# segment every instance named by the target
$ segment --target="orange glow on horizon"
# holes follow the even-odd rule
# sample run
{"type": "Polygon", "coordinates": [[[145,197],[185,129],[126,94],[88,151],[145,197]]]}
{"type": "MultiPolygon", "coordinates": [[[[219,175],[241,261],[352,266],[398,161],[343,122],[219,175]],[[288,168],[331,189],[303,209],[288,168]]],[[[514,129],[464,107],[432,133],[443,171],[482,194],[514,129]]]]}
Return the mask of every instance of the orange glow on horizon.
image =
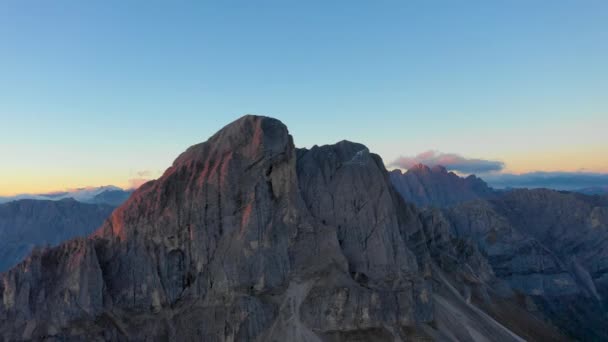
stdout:
{"type": "MultiPolygon", "coordinates": [[[[71,189],[112,185],[127,189],[136,187],[146,181],[145,177],[139,176],[151,176],[148,178],[156,178],[161,176],[160,170],[156,175],[143,175],[133,174],[129,177],[124,170],[108,170],[92,172],[88,170],[76,170],[48,169],[43,173],[38,170],[26,169],[3,169],[0,178],[0,196],[12,196],[20,194],[35,194],[67,191],[71,189]]],[[[553,172],[579,172],[608,173],[608,159],[602,156],[608,156],[608,146],[591,147],[587,146],[571,146],[560,148],[559,152],[543,149],[513,152],[514,151],[503,151],[498,154],[505,163],[506,167],[501,173],[519,174],[538,171],[553,172]]]]}
{"type": "Polygon", "coordinates": [[[518,174],[538,171],[555,172],[580,172],[603,173],[608,173],[608,156],[608,146],[604,147],[584,147],[579,146],[563,148],[559,152],[543,150],[525,151],[525,153],[503,153],[506,167],[502,172],[518,174]]]}
{"type": "Polygon", "coordinates": [[[124,178],[124,173],[117,175],[112,173],[95,175],[86,173],[80,174],[72,174],[68,175],[50,171],[47,175],[39,172],[23,170],[3,170],[3,174],[0,178],[0,196],[13,196],[21,194],[37,194],[70,191],[74,189],[113,185],[125,189],[131,188],[129,180],[124,178]]]}

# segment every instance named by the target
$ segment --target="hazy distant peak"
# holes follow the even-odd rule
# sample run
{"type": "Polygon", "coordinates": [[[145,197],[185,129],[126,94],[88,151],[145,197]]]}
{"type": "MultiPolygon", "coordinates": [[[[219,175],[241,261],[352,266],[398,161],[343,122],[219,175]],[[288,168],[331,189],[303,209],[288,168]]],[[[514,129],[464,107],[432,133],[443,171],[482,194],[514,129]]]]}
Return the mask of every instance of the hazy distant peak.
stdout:
{"type": "Polygon", "coordinates": [[[419,172],[428,172],[432,170],[426,165],[421,163],[419,163],[412,166],[412,167],[407,169],[408,171],[419,172]]]}
{"type": "Polygon", "coordinates": [[[10,196],[0,197],[0,203],[4,203],[23,199],[40,200],[51,200],[55,201],[67,199],[70,199],[85,203],[104,203],[114,205],[120,204],[115,199],[118,193],[122,193],[125,198],[133,191],[129,190],[125,190],[117,186],[111,185],[104,185],[106,186],[92,187],[85,187],[65,190],[67,191],[35,194],[21,194],[10,196]],[[105,197],[100,195],[107,192],[115,192],[114,201],[109,202],[99,199],[105,197]]]}
{"type": "Polygon", "coordinates": [[[440,165],[436,165],[431,168],[432,171],[438,173],[442,173],[447,174],[448,172],[446,168],[440,165]]]}
{"type": "Polygon", "coordinates": [[[391,181],[397,190],[405,200],[413,203],[419,206],[428,206],[443,207],[470,200],[490,198],[495,195],[494,190],[487,185],[483,180],[473,175],[463,178],[452,172],[448,172],[446,168],[440,165],[435,165],[432,167],[419,163],[408,169],[404,174],[400,171],[390,173],[391,181]]]}

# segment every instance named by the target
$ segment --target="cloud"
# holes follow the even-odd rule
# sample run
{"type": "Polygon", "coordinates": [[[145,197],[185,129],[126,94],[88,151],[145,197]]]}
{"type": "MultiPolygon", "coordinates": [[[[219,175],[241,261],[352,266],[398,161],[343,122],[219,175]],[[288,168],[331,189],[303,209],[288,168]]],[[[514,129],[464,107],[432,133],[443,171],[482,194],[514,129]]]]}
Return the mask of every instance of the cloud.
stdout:
{"type": "Polygon", "coordinates": [[[142,170],[144,171],[140,171],[136,172],[136,175],[141,178],[148,177],[151,175],[151,171],[147,170],[142,170]]]}
{"type": "Polygon", "coordinates": [[[549,188],[559,190],[578,190],[586,188],[603,187],[608,186],[608,174],[604,173],[580,172],[542,172],[534,172],[519,174],[490,174],[482,178],[493,187],[500,188],[507,188],[511,187],[516,188],[522,187],[529,188],[549,188]]]}
{"type": "Polygon", "coordinates": [[[147,178],[133,178],[128,180],[128,189],[132,189],[134,190],[138,188],[145,183],[151,180],[147,178]]]}
{"type": "Polygon", "coordinates": [[[414,156],[407,157],[405,156],[401,156],[388,165],[390,166],[408,169],[418,164],[423,164],[430,167],[438,165],[444,166],[447,170],[456,171],[465,174],[484,173],[500,171],[504,168],[504,163],[499,161],[471,158],[467,158],[457,154],[451,153],[444,153],[437,151],[430,150],[414,156]]]}
{"type": "Polygon", "coordinates": [[[150,170],[142,170],[134,173],[134,177],[128,180],[128,189],[132,189],[134,190],[138,188],[145,183],[153,179],[153,172],[150,170]]]}

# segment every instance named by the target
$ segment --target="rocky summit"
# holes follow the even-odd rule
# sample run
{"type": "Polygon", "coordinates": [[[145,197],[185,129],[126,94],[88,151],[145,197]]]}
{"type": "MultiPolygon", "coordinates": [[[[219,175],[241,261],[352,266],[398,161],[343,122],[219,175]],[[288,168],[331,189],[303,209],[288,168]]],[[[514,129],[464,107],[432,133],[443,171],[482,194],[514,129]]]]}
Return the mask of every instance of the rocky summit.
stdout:
{"type": "Polygon", "coordinates": [[[419,164],[407,170],[404,174],[401,170],[397,169],[390,172],[390,178],[394,186],[404,199],[417,205],[423,207],[445,207],[459,203],[477,199],[489,199],[497,196],[498,192],[490,187],[481,179],[474,175],[470,175],[464,178],[459,176],[452,172],[448,172],[445,167],[439,166],[429,167],[423,164],[419,164]]]}
{"type": "MultiPolygon", "coordinates": [[[[481,341],[566,340],[570,338],[556,323],[549,307],[536,305],[533,289],[512,281],[488,254],[497,247],[486,248],[471,237],[492,237],[484,225],[474,229],[449,212],[434,209],[420,210],[403,200],[393,185],[380,157],[370,152],[364,145],[345,141],[332,145],[297,150],[287,129],[278,119],[247,115],[230,124],[204,142],[184,151],[158,180],[145,183],[91,236],[67,242],[57,247],[37,250],[24,261],[0,276],[0,340],[91,341],[426,341],[438,340],[481,341]],[[467,226],[475,233],[461,234],[467,226]]],[[[579,263],[593,265],[592,254],[581,253],[579,263]]],[[[604,210],[591,214],[603,223],[604,210]]],[[[605,229],[601,222],[589,229],[605,229]]],[[[483,219],[493,220],[491,216],[481,213],[483,219]]],[[[503,207],[516,213],[518,207],[503,207]]],[[[600,269],[593,273],[604,279],[600,269]]],[[[529,223],[516,221],[518,227],[529,223]]],[[[586,293],[595,294],[590,286],[586,293]]]]}

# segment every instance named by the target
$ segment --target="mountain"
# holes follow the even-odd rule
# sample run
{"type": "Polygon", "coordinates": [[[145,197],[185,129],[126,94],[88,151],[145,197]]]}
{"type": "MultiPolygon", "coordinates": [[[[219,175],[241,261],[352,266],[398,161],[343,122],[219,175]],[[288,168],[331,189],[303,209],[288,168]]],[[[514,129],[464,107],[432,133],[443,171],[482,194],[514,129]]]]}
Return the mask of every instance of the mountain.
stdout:
{"type": "Polygon", "coordinates": [[[95,195],[89,200],[84,202],[91,203],[102,204],[106,204],[114,206],[118,206],[125,202],[130,196],[133,192],[133,190],[128,190],[118,189],[116,190],[106,190],[95,195]]]}
{"type": "Polygon", "coordinates": [[[577,192],[589,195],[608,195],[608,186],[597,186],[595,187],[591,187],[574,190],[577,192]]]}
{"type": "Polygon", "coordinates": [[[471,242],[485,256],[495,275],[517,293],[525,297],[529,306],[543,312],[552,322],[570,335],[587,340],[604,340],[608,338],[602,327],[607,321],[608,274],[608,262],[608,196],[589,196],[575,192],[559,191],[544,189],[510,189],[506,191],[495,191],[487,186],[482,180],[473,176],[462,178],[439,167],[430,168],[419,164],[404,174],[397,170],[391,172],[391,181],[404,199],[423,207],[440,207],[452,237],[471,242]]]}
{"type": "Polygon", "coordinates": [[[448,172],[443,166],[435,166],[431,168],[423,164],[419,164],[407,170],[405,173],[398,169],[391,171],[390,176],[391,181],[397,190],[405,200],[422,207],[430,206],[445,207],[461,202],[477,199],[484,199],[491,198],[496,196],[496,192],[491,188],[481,179],[473,175],[464,178],[460,177],[452,172],[448,172]]]}
{"type": "Polygon", "coordinates": [[[86,236],[92,232],[111,214],[113,207],[108,205],[86,204],[78,202],[72,199],[66,199],[57,201],[43,200],[20,200],[0,205],[0,272],[4,271],[18,263],[32,251],[35,246],[57,245],[66,240],[79,236],[86,236]]]}
{"type": "MultiPolygon", "coordinates": [[[[35,250],[25,261],[0,276],[0,340],[90,340],[137,341],[151,340],[270,341],[346,341],[443,340],[478,341],[568,340],[552,319],[551,307],[536,304],[536,292],[526,295],[493,266],[497,261],[487,257],[487,249],[463,231],[457,217],[438,209],[420,210],[403,200],[395,189],[380,157],[370,152],[364,145],[348,142],[297,150],[286,127],[276,119],[247,115],[223,128],[204,143],[187,148],[158,180],[144,184],[89,237],[71,240],[57,247],[35,250]]],[[[603,221],[602,210],[593,217],[603,221]]]]}
{"type": "Polygon", "coordinates": [[[110,185],[108,186],[80,188],[68,191],[42,194],[23,194],[12,196],[0,197],[0,204],[23,199],[40,200],[61,200],[71,198],[80,202],[86,203],[107,204],[117,206],[123,203],[130,195],[134,191],[130,190],[124,190],[118,187],[110,185]]]}
{"type": "Polygon", "coordinates": [[[604,328],[608,320],[607,302],[608,294],[608,201],[599,197],[542,189],[519,189],[509,191],[494,199],[473,201],[459,204],[444,210],[445,215],[450,223],[454,236],[473,242],[487,259],[497,277],[507,282],[512,289],[525,298],[531,310],[542,311],[552,322],[570,335],[581,340],[607,340],[608,336],[604,328]]]}

